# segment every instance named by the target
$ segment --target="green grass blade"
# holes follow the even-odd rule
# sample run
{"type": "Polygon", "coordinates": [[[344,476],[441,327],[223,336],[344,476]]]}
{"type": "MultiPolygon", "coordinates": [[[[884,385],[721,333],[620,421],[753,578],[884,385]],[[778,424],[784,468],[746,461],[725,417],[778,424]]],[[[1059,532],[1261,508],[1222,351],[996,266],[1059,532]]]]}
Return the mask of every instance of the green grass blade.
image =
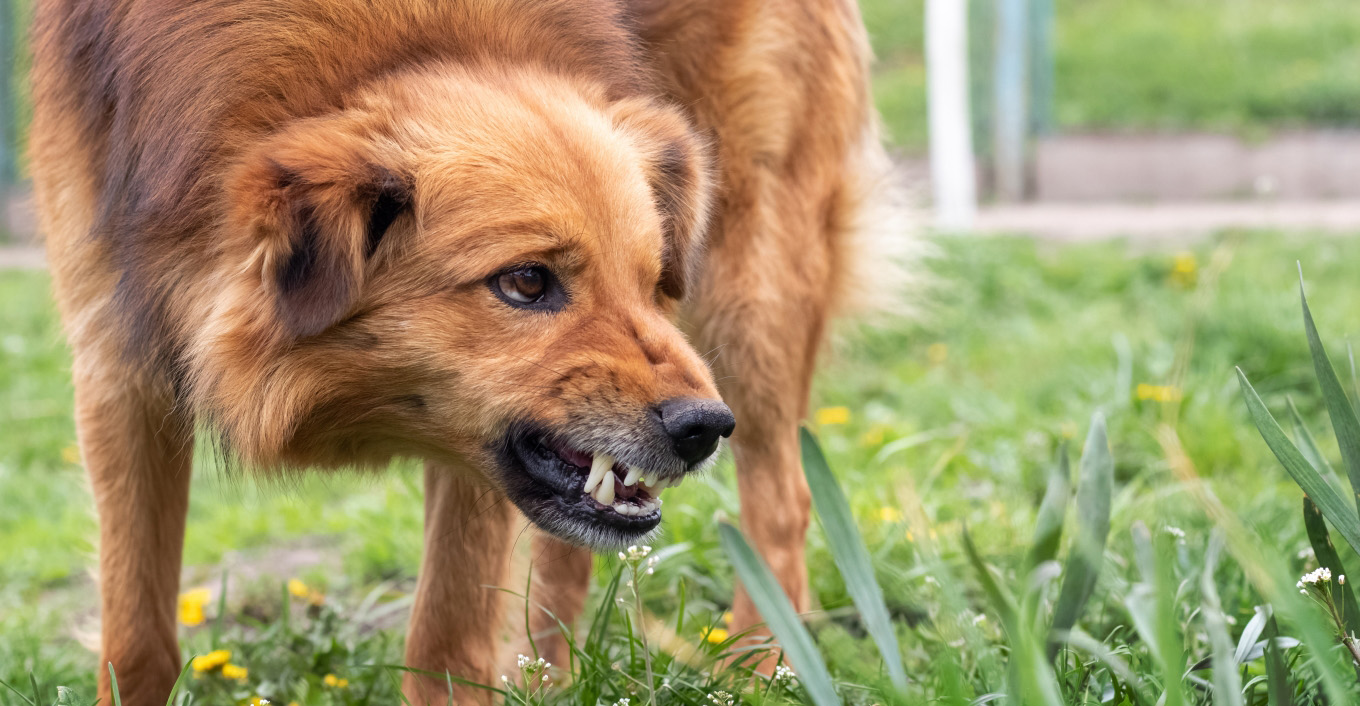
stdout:
{"type": "Polygon", "coordinates": [[[1237,646],[1234,657],[1236,663],[1240,665],[1249,661],[1251,653],[1266,626],[1270,614],[1267,606],[1257,606],[1253,617],[1244,627],[1237,646]]]}
{"type": "Polygon", "coordinates": [[[774,636],[778,641],[809,697],[816,706],[837,706],[842,703],[834,688],[831,678],[811,636],[765,562],[757,555],[737,528],[725,522],[719,525],[720,539],[739,580],[774,636]]]}
{"type": "Polygon", "coordinates": [[[1360,374],[1357,374],[1356,358],[1354,352],[1353,346],[1348,341],[1347,346],[1347,353],[1352,381],[1352,385],[1357,404],[1360,404],[1360,374]]]}
{"type": "MultiPolygon", "coordinates": [[[[1094,590],[1103,562],[1104,550],[1109,531],[1113,480],[1113,459],[1108,446],[1104,416],[1098,412],[1093,417],[1080,462],[1080,477],[1076,497],[1077,509],[1075,537],[1067,563],[1064,578],[1055,607],[1052,629],[1057,633],[1067,633],[1075,624],[1094,590]]],[[[1055,654],[1057,647],[1055,642],[1049,647],[1049,657],[1055,654]]]]}
{"type": "Polygon", "coordinates": [[[1293,401],[1292,397],[1286,397],[1287,404],[1294,433],[1295,442],[1303,456],[1331,483],[1338,493],[1345,496],[1348,486],[1337,474],[1335,470],[1322,453],[1316,442],[1315,438],[1307,428],[1293,401]]]}
{"type": "Polygon", "coordinates": [[[1003,624],[1010,630],[1018,621],[1018,611],[1014,599],[996,580],[990,569],[982,559],[973,542],[970,534],[965,527],[962,536],[966,555],[979,576],[984,592],[997,612],[1003,624]]]}
{"type": "Polygon", "coordinates": [[[1212,539],[1204,561],[1205,565],[1201,575],[1201,594],[1203,598],[1202,614],[1212,647],[1213,683],[1214,706],[1243,706],[1242,685],[1234,649],[1216,587],[1214,573],[1223,544],[1222,537],[1216,532],[1212,539]]]}
{"type": "MultiPolygon", "coordinates": [[[[1328,358],[1313,320],[1303,289],[1302,273],[1300,268],[1300,295],[1306,331],[1315,371],[1338,443],[1352,491],[1360,490],[1360,420],[1357,420],[1355,409],[1347,397],[1336,373],[1328,358]]],[[[1357,514],[1360,517],[1360,495],[1355,495],[1357,514]]]]}
{"type": "Polygon", "coordinates": [[[192,663],[192,658],[185,662],[177,679],[173,685],[169,696],[165,706],[171,706],[179,695],[186,677],[190,671],[192,663]]]}
{"type": "MultiPolygon", "coordinates": [[[[1164,544],[1158,548],[1146,526],[1140,521],[1136,521],[1130,532],[1141,580],[1133,585],[1124,601],[1136,630],[1149,647],[1164,691],[1158,702],[1167,706],[1180,706],[1187,703],[1182,681],[1185,664],[1184,637],[1181,633],[1176,609],[1177,583],[1164,559],[1171,549],[1164,544]]],[[[1163,542],[1170,541],[1161,536],[1163,542]]]]}
{"type": "Polygon", "coordinates": [[[1040,506],[1036,520],[1035,532],[1027,563],[1032,568],[1056,557],[1060,545],[1064,520],[1070,499],[1070,464],[1065,441],[1060,447],[1056,464],[1051,469],[1046,490],[1040,506]]]}
{"type": "Polygon", "coordinates": [[[1038,706],[1058,706],[1062,705],[1061,692],[1051,666],[1042,649],[1040,638],[1020,616],[1014,599],[997,581],[977,550],[966,527],[962,534],[966,555],[979,576],[985,592],[998,613],[1005,628],[1011,651],[1011,690],[1016,703],[1038,706]]]}
{"type": "Polygon", "coordinates": [[[1294,702],[1293,696],[1294,690],[1290,681],[1290,677],[1279,648],[1275,641],[1278,636],[1278,627],[1273,615],[1268,618],[1265,629],[1265,652],[1268,702],[1269,706],[1293,706],[1294,702]]]}
{"type": "Polygon", "coordinates": [[[25,702],[31,706],[37,706],[37,704],[31,699],[21,692],[15,687],[4,680],[0,678],[0,686],[4,686],[25,702]]]}
{"type": "Polygon", "coordinates": [[[1240,368],[1237,372],[1249,413],[1266,443],[1288,473],[1317,506],[1326,520],[1335,528],[1353,549],[1360,551],[1360,522],[1355,513],[1322,477],[1288,438],[1259,397],[1240,368]]]}
{"type": "Polygon", "coordinates": [[[801,455],[815,510],[819,518],[834,560],[854,604],[859,611],[865,627],[874,640],[882,657],[892,683],[899,692],[907,689],[907,678],[892,621],[873,570],[871,560],[842,489],[831,471],[819,444],[809,430],[803,427],[800,431],[801,455]]]}
{"type": "Polygon", "coordinates": [[[111,681],[111,689],[114,706],[122,706],[121,701],[121,697],[114,668],[112,662],[107,662],[111,681]]]}
{"type": "MultiPolygon", "coordinates": [[[[1347,573],[1337,552],[1331,541],[1329,530],[1318,507],[1306,496],[1303,500],[1303,514],[1305,527],[1312,547],[1319,565],[1330,569],[1335,576],[1343,576],[1347,573]]],[[[1342,585],[1339,581],[1332,581],[1331,586],[1332,599],[1342,609],[1347,628],[1351,633],[1360,634],[1360,615],[1351,586],[1342,585]]]]}

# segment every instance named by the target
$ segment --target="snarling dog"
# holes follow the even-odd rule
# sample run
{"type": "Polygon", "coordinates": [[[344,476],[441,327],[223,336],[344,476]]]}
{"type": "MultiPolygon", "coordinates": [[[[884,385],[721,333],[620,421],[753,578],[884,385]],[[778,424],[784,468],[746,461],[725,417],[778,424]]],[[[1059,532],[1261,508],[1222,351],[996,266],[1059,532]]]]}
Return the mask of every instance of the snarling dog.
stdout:
{"type": "MultiPolygon", "coordinates": [[[[882,158],[867,92],[867,48],[857,10],[849,0],[231,0],[183,4],[146,0],[44,0],[35,16],[31,164],[55,289],[73,355],[78,436],[98,509],[103,658],[116,669],[124,705],[162,704],[179,671],[175,607],[195,436],[211,437],[239,467],[274,473],[307,468],[383,467],[396,456],[426,459],[426,545],[407,647],[410,666],[487,683],[494,677],[501,583],[520,512],[541,529],[538,601],[567,621],[580,609],[592,549],[614,547],[644,538],[661,522],[660,491],[706,465],[723,437],[732,436],[746,531],[798,606],[808,601],[802,548],[810,510],[796,442],[818,349],[851,271],[853,235],[867,176],[882,158]]],[[[404,691],[414,703],[446,702],[445,682],[407,675],[404,691]]],[[[736,596],[737,628],[759,620],[748,599],[736,596]]],[[[111,701],[107,670],[100,669],[100,698],[111,701]]]]}

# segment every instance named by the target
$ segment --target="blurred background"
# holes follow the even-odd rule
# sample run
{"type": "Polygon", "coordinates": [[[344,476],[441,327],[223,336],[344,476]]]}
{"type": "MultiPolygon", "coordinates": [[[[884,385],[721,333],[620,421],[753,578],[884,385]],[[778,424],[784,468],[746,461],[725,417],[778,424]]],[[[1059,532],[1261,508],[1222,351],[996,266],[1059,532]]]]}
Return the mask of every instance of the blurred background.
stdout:
{"type": "MultiPolygon", "coordinates": [[[[1360,234],[1360,5],[1354,0],[861,0],[875,55],[874,91],[894,157],[917,198],[924,232],[936,255],[919,266],[929,281],[915,318],[845,326],[817,382],[811,421],[847,491],[893,615],[914,687],[933,699],[932,680],[947,672],[969,698],[1002,689],[1006,648],[972,578],[956,591],[945,575],[964,573],[959,537],[966,524],[984,555],[1014,581],[1058,449],[1080,445],[1093,411],[1107,415],[1116,477],[1108,562],[1083,627],[1135,662],[1141,657],[1125,600],[1137,579],[1129,536],[1138,521],[1180,533],[1178,567],[1196,571],[1215,522],[1203,503],[1206,490],[1274,556],[1301,572],[1313,561],[1298,512],[1300,493],[1282,472],[1247,417],[1232,369],[1240,365],[1278,415],[1291,403],[1314,433],[1329,431],[1300,326],[1297,267],[1302,266],[1318,327],[1349,385],[1349,337],[1356,335],[1360,234]]],[[[89,687],[95,657],[85,647],[95,619],[90,576],[94,520],[71,421],[69,364],[26,202],[24,167],[26,0],[0,0],[1,87],[0,218],[0,678],[18,683],[33,669],[46,679],[89,687]]],[[[193,493],[184,582],[219,592],[223,573],[232,575],[230,611],[267,616],[279,580],[298,576],[341,604],[374,594],[395,607],[363,630],[399,629],[420,552],[420,483],[413,463],[379,477],[311,476],[282,485],[224,476],[205,453],[193,493]]],[[[738,514],[732,468],[727,464],[703,481],[687,484],[667,507],[665,553],[645,600],[660,615],[683,593],[698,624],[718,625],[731,595],[731,572],[718,544],[714,513],[738,514]]],[[[814,593],[829,617],[812,625],[837,680],[881,683],[863,629],[845,614],[846,589],[834,571],[813,571],[814,593]]],[[[1223,612],[1240,626],[1251,620],[1261,596],[1236,565],[1219,570],[1223,612]]],[[[1208,650],[1189,608],[1182,615],[1188,657],[1208,650]]],[[[186,645],[201,650],[216,646],[217,634],[186,626],[186,645]]],[[[813,566],[830,566],[825,539],[814,529],[809,538],[813,566]]],[[[1336,459],[1336,441],[1320,438],[1321,453],[1336,459]]],[[[247,635],[234,649],[254,650],[247,635]]]]}

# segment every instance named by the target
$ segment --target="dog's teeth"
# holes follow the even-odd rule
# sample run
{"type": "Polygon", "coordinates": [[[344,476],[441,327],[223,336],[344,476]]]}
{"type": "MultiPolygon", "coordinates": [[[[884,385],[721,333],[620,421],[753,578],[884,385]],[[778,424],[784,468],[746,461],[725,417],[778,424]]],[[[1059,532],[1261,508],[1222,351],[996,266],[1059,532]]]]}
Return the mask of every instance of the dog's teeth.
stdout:
{"type": "Polygon", "coordinates": [[[612,505],[613,509],[619,514],[624,515],[631,515],[635,513],[630,503],[625,501],[621,501],[612,505]]]}
{"type": "Polygon", "coordinates": [[[595,499],[603,505],[608,506],[612,505],[615,497],[615,487],[614,482],[615,476],[611,473],[604,474],[603,479],[595,490],[594,495],[595,499]]]}
{"type": "Polygon", "coordinates": [[[633,486],[642,478],[643,474],[641,469],[635,467],[629,469],[623,481],[624,486],[633,486]]]}
{"type": "MultiPolygon", "coordinates": [[[[604,453],[595,454],[592,464],[590,473],[584,487],[585,494],[592,494],[601,483],[607,473],[610,473],[614,464],[614,460],[612,456],[604,453]]],[[[610,485],[612,498],[612,482],[610,485]]]]}

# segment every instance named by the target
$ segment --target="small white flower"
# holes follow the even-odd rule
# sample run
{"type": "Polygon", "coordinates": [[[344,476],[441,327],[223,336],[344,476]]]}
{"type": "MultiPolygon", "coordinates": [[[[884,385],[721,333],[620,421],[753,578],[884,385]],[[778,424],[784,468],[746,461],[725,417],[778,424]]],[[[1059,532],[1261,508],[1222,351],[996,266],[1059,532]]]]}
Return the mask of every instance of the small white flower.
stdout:
{"type": "Polygon", "coordinates": [[[1345,575],[1340,575],[1338,578],[1338,583],[1341,585],[1345,585],[1345,575]]]}
{"type": "Polygon", "coordinates": [[[1165,532],[1180,540],[1184,540],[1186,536],[1185,532],[1180,528],[1173,526],[1167,526],[1163,528],[1165,532]]]}

